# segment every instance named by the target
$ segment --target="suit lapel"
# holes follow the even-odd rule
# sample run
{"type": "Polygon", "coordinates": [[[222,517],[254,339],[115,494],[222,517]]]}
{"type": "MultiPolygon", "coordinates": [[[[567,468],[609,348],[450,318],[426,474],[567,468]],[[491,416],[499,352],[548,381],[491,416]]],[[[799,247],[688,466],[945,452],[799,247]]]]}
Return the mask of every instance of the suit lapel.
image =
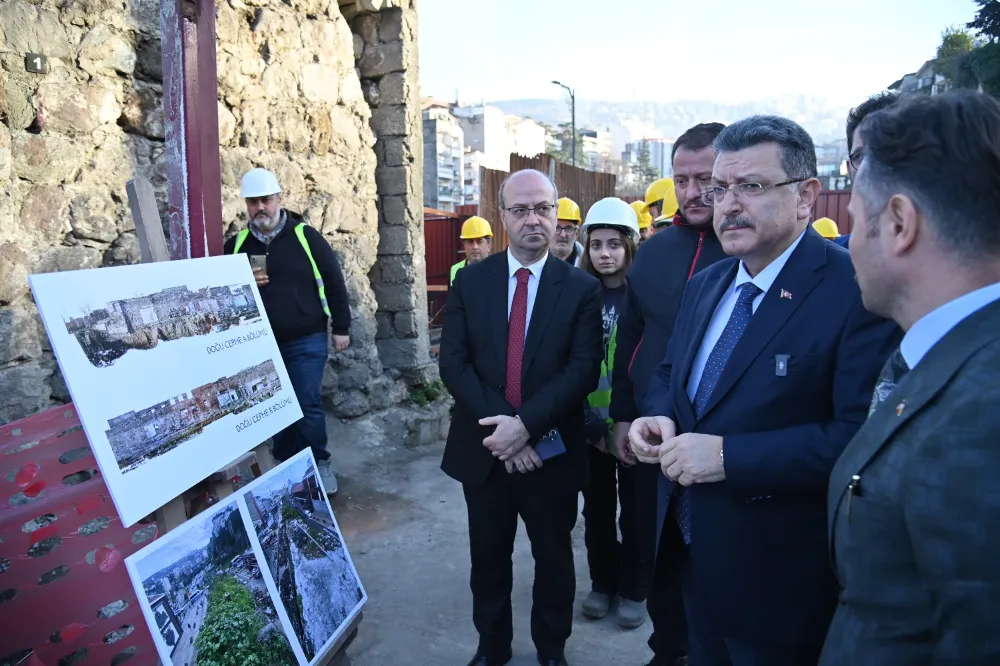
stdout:
{"type": "Polygon", "coordinates": [[[538,349],[548,324],[557,305],[562,288],[562,283],[571,268],[566,262],[555,257],[550,253],[547,258],[540,278],[534,304],[530,314],[522,364],[522,381],[526,374],[528,369],[538,349]]]}
{"type": "Polygon", "coordinates": [[[506,361],[508,326],[508,291],[509,273],[506,252],[492,256],[498,259],[492,263],[486,303],[489,313],[489,326],[494,342],[493,347],[496,353],[502,376],[506,368],[506,361]]]}
{"type": "Polygon", "coordinates": [[[810,228],[795,249],[767,292],[736,345],[705,408],[703,417],[710,412],[731,389],[820,281],[823,277],[822,269],[826,264],[826,241],[810,228]]]}
{"type": "Polygon", "coordinates": [[[1000,302],[994,302],[964,320],[935,344],[914,370],[906,374],[894,389],[886,404],[881,405],[863,425],[845,449],[831,474],[828,498],[828,541],[833,555],[833,535],[838,511],[851,477],[860,473],[885,446],[897,431],[913,418],[947,385],[968,359],[980,349],[1000,337],[1000,302]]]}
{"type": "Polygon", "coordinates": [[[676,376],[680,383],[681,390],[675,393],[675,406],[678,410],[678,416],[682,418],[684,423],[693,424],[695,419],[693,406],[687,396],[686,388],[693,364],[715,311],[724,295],[734,280],[740,262],[734,261],[731,268],[720,277],[717,282],[706,287],[704,295],[699,297],[695,309],[695,325],[694,334],[688,337],[686,347],[675,352],[680,354],[681,363],[671,370],[672,376],[676,376]]]}

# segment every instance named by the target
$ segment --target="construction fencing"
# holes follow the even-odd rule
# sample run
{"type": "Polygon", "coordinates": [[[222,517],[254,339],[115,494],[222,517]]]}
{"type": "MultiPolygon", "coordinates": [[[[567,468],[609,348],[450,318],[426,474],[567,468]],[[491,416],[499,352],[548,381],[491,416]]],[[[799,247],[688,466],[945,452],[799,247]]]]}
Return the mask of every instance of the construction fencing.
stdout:
{"type": "Polygon", "coordinates": [[[480,197],[478,214],[488,220],[494,233],[493,248],[495,252],[506,248],[508,239],[500,218],[499,203],[499,191],[501,183],[513,172],[525,169],[535,169],[549,175],[556,184],[560,197],[568,197],[576,202],[584,215],[595,202],[603,198],[615,196],[616,178],[614,174],[594,172],[559,162],[549,155],[542,155],[530,158],[517,155],[510,155],[510,172],[480,167],[480,197]]]}

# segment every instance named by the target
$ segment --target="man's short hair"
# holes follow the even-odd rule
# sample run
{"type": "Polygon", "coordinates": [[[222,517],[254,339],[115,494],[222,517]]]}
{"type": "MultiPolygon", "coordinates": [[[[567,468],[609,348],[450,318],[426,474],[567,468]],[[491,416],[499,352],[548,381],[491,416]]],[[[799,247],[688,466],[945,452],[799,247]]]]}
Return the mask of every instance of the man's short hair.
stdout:
{"type": "Polygon", "coordinates": [[[909,95],[898,103],[868,116],[860,125],[861,136],[865,144],[865,157],[859,171],[858,186],[865,194],[871,233],[875,234],[877,216],[894,194],[906,194],[926,218],[936,237],[944,245],[969,257],[995,256],[1000,250],[1000,102],[983,93],[963,91],[932,96],[909,95]]]}
{"type": "Polygon", "coordinates": [[[502,181],[498,191],[498,204],[500,209],[504,209],[504,199],[503,199],[505,188],[510,178],[517,174],[525,172],[534,172],[544,177],[549,183],[552,186],[554,194],[553,204],[557,204],[559,197],[557,186],[554,182],[547,174],[535,169],[523,169],[512,173],[511,173],[502,181]]]}
{"type": "Polygon", "coordinates": [[[870,97],[861,104],[850,111],[847,120],[846,127],[848,154],[853,150],[853,141],[855,131],[864,119],[869,115],[875,112],[889,107],[895,103],[900,97],[897,92],[890,91],[886,91],[870,97]]]}
{"type": "Polygon", "coordinates": [[[730,125],[721,132],[714,142],[716,153],[739,151],[766,143],[775,143],[779,146],[781,165],[789,179],[804,179],[817,177],[817,161],[814,143],[810,135],[799,125],[793,121],[782,117],[766,115],[755,115],[736,122],[730,125]]]}
{"type": "Polygon", "coordinates": [[[713,145],[712,144],[726,126],[723,123],[713,122],[711,123],[701,123],[689,129],[676,139],[672,148],[671,159],[672,161],[678,149],[683,148],[690,151],[696,152],[713,145]]]}

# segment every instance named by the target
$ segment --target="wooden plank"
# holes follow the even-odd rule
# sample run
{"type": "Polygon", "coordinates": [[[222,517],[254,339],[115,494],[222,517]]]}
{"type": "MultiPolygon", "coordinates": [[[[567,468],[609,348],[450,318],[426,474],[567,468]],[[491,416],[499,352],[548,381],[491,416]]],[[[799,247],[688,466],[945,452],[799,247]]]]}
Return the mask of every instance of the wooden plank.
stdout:
{"type": "Polygon", "coordinates": [[[152,187],[149,181],[144,178],[134,178],[127,182],[126,187],[129,203],[135,226],[143,263],[166,261],[170,259],[169,251],[160,220],[152,187]]]}
{"type": "Polygon", "coordinates": [[[448,285],[433,285],[429,284],[427,287],[427,292],[447,292],[449,288],[448,285]]]}

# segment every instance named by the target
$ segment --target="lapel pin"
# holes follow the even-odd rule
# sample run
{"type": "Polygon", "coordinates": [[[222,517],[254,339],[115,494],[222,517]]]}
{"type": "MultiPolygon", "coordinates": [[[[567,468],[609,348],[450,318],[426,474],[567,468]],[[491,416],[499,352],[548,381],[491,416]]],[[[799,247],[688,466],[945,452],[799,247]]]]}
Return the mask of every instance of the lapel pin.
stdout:
{"type": "Polygon", "coordinates": [[[787,299],[792,300],[792,293],[784,289],[780,289],[780,298],[783,299],[787,299]]]}
{"type": "Polygon", "coordinates": [[[906,405],[906,401],[904,400],[898,404],[896,408],[896,412],[897,416],[901,416],[904,410],[906,405]]]}

